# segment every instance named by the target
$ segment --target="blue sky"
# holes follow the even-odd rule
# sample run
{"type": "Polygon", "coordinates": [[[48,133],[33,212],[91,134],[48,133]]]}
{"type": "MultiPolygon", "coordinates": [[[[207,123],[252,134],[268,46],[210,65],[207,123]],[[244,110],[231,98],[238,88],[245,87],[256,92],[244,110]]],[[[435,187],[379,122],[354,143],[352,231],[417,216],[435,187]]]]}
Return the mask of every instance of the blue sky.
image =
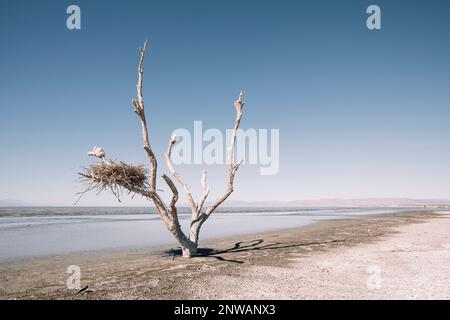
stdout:
{"type": "MultiPolygon", "coordinates": [[[[110,157],[132,163],[146,163],[137,120],[130,102],[135,95],[138,48],[146,37],[152,44],[145,63],[144,97],[146,102],[151,138],[156,153],[161,156],[172,130],[179,128],[193,129],[193,120],[202,120],[205,128],[230,129],[234,116],[233,102],[241,88],[246,89],[246,109],[241,125],[245,128],[280,128],[280,172],[273,176],[260,176],[258,166],[244,165],[237,174],[235,192],[231,199],[252,200],[287,200],[321,198],[394,197],[450,198],[450,89],[450,3],[446,1],[164,1],[1,1],[0,10],[0,198],[14,198],[39,204],[72,204],[81,187],[76,179],[79,168],[93,162],[85,153],[94,145],[103,146],[110,157]],[[382,30],[369,31],[366,27],[366,8],[371,4],[380,5],[382,14],[382,30]],[[81,7],[82,30],[66,30],[66,9],[72,3],[81,7]]],[[[208,166],[213,197],[225,187],[225,166],[208,166]]],[[[186,165],[179,168],[198,195],[200,172],[206,166],[186,165]]],[[[89,194],[80,205],[117,205],[113,196],[89,194]]],[[[139,205],[147,202],[137,198],[124,200],[123,205],[139,205]]],[[[161,170],[166,171],[160,156],[161,170]]]]}

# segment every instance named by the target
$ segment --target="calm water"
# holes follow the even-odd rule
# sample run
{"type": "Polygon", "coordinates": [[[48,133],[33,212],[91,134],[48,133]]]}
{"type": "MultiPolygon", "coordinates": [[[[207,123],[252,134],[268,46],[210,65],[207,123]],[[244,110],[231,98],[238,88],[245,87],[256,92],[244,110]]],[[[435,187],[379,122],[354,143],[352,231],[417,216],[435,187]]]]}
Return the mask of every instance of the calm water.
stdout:
{"type": "MultiPolygon", "coordinates": [[[[24,258],[75,253],[85,253],[108,249],[116,249],[139,248],[164,244],[176,244],[172,236],[165,228],[158,215],[149,208],[141,208],[131,207],[127,208],[71,207],[28,207],[6,208],[2,207],[0,211],[0,261],[14,260],[24,258]]],[[[387,214],[412,210],[395,208],[262,208],[223,208],[218,211],[204,224],[201,235],[201,239],[209,239],[227,236],[303,226],[320,220],[342,218],[354,215],[381,214],[387,214]]],[[[189,222],[190,215],[188,208],[180,208],[180,222],[186,231],[189,222]]]]}

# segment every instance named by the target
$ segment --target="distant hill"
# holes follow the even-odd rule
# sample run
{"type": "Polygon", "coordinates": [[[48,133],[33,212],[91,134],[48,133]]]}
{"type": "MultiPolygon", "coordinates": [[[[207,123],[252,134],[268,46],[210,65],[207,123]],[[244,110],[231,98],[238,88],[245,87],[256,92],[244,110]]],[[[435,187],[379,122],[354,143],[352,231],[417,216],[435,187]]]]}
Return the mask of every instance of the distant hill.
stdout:
{"type": "MultiPolygon", "coordinates": [[[[349,199],[339,199],[326,198],[322,199],[303,200],[287,201],[253,201],[227,200],[223,205],[223,207],[422,207],[426,206],[435,207],[450,207],[450,200],[440,199],[422,199],[400,198],[371,198],[349,199]]],[[[62,207],[67,206],[72,206],[72,204],[67,205],[61,204],[33,204],[15,199],[0,199],[0,207],[40,206],[58,206],[62,207]]],[[[185,203],[180,203],[180,206],[189,206],[185,203]]]]}
{"type": "Polygon", "coordinates": [[[0,207],[10,207],[25,206],[29,206],[32,205],[26,202],[15,199],[0,199],[0,207]]]}
{"type": "Polygon", "coordinates": [[[450,206],[450,200],[440,199],[421,199],[399,198],[363,198],[359,199],[325,199],[303,200],[290,201],[286,202],[278,201],[248,201],[230,200],[225,202],[223,206],[236,207],[301,207],[372,207],[401,207],[446,206],[450,206]]]}

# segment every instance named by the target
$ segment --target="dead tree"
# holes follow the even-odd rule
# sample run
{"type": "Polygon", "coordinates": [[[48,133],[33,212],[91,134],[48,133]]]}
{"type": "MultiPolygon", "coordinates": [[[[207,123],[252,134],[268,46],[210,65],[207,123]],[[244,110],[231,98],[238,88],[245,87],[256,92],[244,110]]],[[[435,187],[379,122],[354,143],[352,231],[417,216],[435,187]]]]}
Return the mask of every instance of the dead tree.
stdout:
{"type": "Polygon", "coordinates": [[[238,99],[234,103],[236,114],[231,139],[227,151],[227,185],[222,195],[205,207],[205,202],[209,194],[210,189],[207,183],[207,171],[203,171],[201,177],[201,183],[203,191],[197,203],[187,184],[175,168],[171,160],[171,151],[177,139],[174,135],[169,140],[167,150],[164,154],[164,159],[170,173],[180,185],[188,201],[191,211],[191,218],[189,236],[182,231],[179,221],[176,204],[179,198],[178,190],[171,178],[164,173],[162,177],[170,189],[172,194],[169,206],[164,202],[156,185],[156,180],[158,164],[150,143],[142,90],[143,78],[143,68],[144,60],[147,49],[147,40],[144,45],[140,50],[140,58],[138,68],[137,99],[132,99],[134,110],[140,121],[144,149],[150,163],[150,170],[148,171],[142,166],[129,165],[122,162],[118,163],[105,159],[105,154],[102,148],[96,147],[87,154],[100,158],[101,162],[95,163],[80,173],[82,181],[86,182],[87,186],[81,195],[90,190],[96,189],[100,192],[105,189],[109,189],[118,199],[123,189],[133,194],[138,194],[149,199],[153,202],[165,225],[177,240],[181,246],[183,257],[191,257],[197,254],[199,235],[202,225],[211,215],[232,193],[235,174],[241,163],[234,164],[234,150],[237,132],[242,117],[244,104],[243,98],[244,92],[240,92],[238,99]]]}

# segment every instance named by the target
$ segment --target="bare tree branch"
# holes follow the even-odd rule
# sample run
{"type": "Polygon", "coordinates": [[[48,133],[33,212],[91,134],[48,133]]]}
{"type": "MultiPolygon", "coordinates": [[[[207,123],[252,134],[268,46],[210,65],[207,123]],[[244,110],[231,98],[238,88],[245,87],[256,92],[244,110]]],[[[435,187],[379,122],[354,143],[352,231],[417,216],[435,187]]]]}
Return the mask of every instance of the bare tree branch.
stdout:
{"type": "Polygon", "coordinates": [[[167,175],[163,174],[163,178],[171,190],[173,195],[172,198],[171,202],[169,206],[170,207],[169,212],[170,210],[171,215],[177,217],[177,213],[176,202],[177,202],[179,198],[178,191],[176,187],[172,181],[167,175]]]}
{"type": "Polygon", "coordinates": [[[144,44],[143,48],[140,48],[140,60],[138,68],[137,94],[138,100],[134,99],[133,98],[132,102],[134,106],[134,112],[140,117],[142,136],[143,140],[144,148],[147,153],[149,160],[151,164],[150,177],[150,192],[156,192],[157,161],[150,144],[148,133],[142,90],[143,76],[143,65],[146,51],[148,47],[147,39],[144,44]]]}
{"type": "Polygon", "coordinates": [[[199,234],[202,224],[207,220],[214,210],[226,200],[233,191],[234,176],[240,165],[242,161],[238,164],[234,165],[233,161],[234,157],[234,148],[236,141],[237,131],[239,127],[242,116],[242,112],[244,104],[243,97],[244,93],[245,92],[241,90],[239,97],[235,102],[234,105],[236,109],[236,116],[233,129],[232,134],[231,140],[227,150],[227,160],[228,168],[227,172],[228,178],[228,182],[224,193],[214,201],[208,206],[204,213],[199,211],[197,217],[192,219],[191,222],[190,234],[189,236],[190,240],[196,243],[198,242],[199,234]]]}
{"type": "Polygon", "coordinates": [[[219,197],[213,202],[209,205],[204,214],[202,220],[206,220],[211,213],[222,203],[226,200],[233,191],[234,176],[240,165],[242,161],[236,165],[233,164],[234,154],[234,148],[236,141],[237,131],[239,127],[242,116],[242,112],[244,105],[243,97],[245,92],[241,90],[239,97],[235,102],[234,105],[236,109],[236,116],[233,129],[230,143],[227,150],[227,156],[228,172],[227,170],[228,177],[228,181],[226,189],[223,195],[219,197]]]}
{"type": "Polygon", "coordinates": [[[201,184],[203,188],[203,192],[200,198],[199,202],[197,206],[197,217],[194,218],[197,219],[198,215],[199,214],[200,214],[206,199],[208,197],[210,190],[209,185],[208,185],[206,180],[207,178],[207,171],[205,170],[202,171],[201,184]]]}
{"type": "Polygon", "coordinates": [[[178,173],[175,169],[170,159],[173,146],[176,142],[176,136],[172,136],[169,141],[168,147],[166,152],[164,155],[166,164],[170,172],[180,184],[183,190],[186,195],[188,201],[191,208],[192,216],[197,216],[197,205],[196,205],[191,192],[187,184],[184,180],[178,173]]]}

